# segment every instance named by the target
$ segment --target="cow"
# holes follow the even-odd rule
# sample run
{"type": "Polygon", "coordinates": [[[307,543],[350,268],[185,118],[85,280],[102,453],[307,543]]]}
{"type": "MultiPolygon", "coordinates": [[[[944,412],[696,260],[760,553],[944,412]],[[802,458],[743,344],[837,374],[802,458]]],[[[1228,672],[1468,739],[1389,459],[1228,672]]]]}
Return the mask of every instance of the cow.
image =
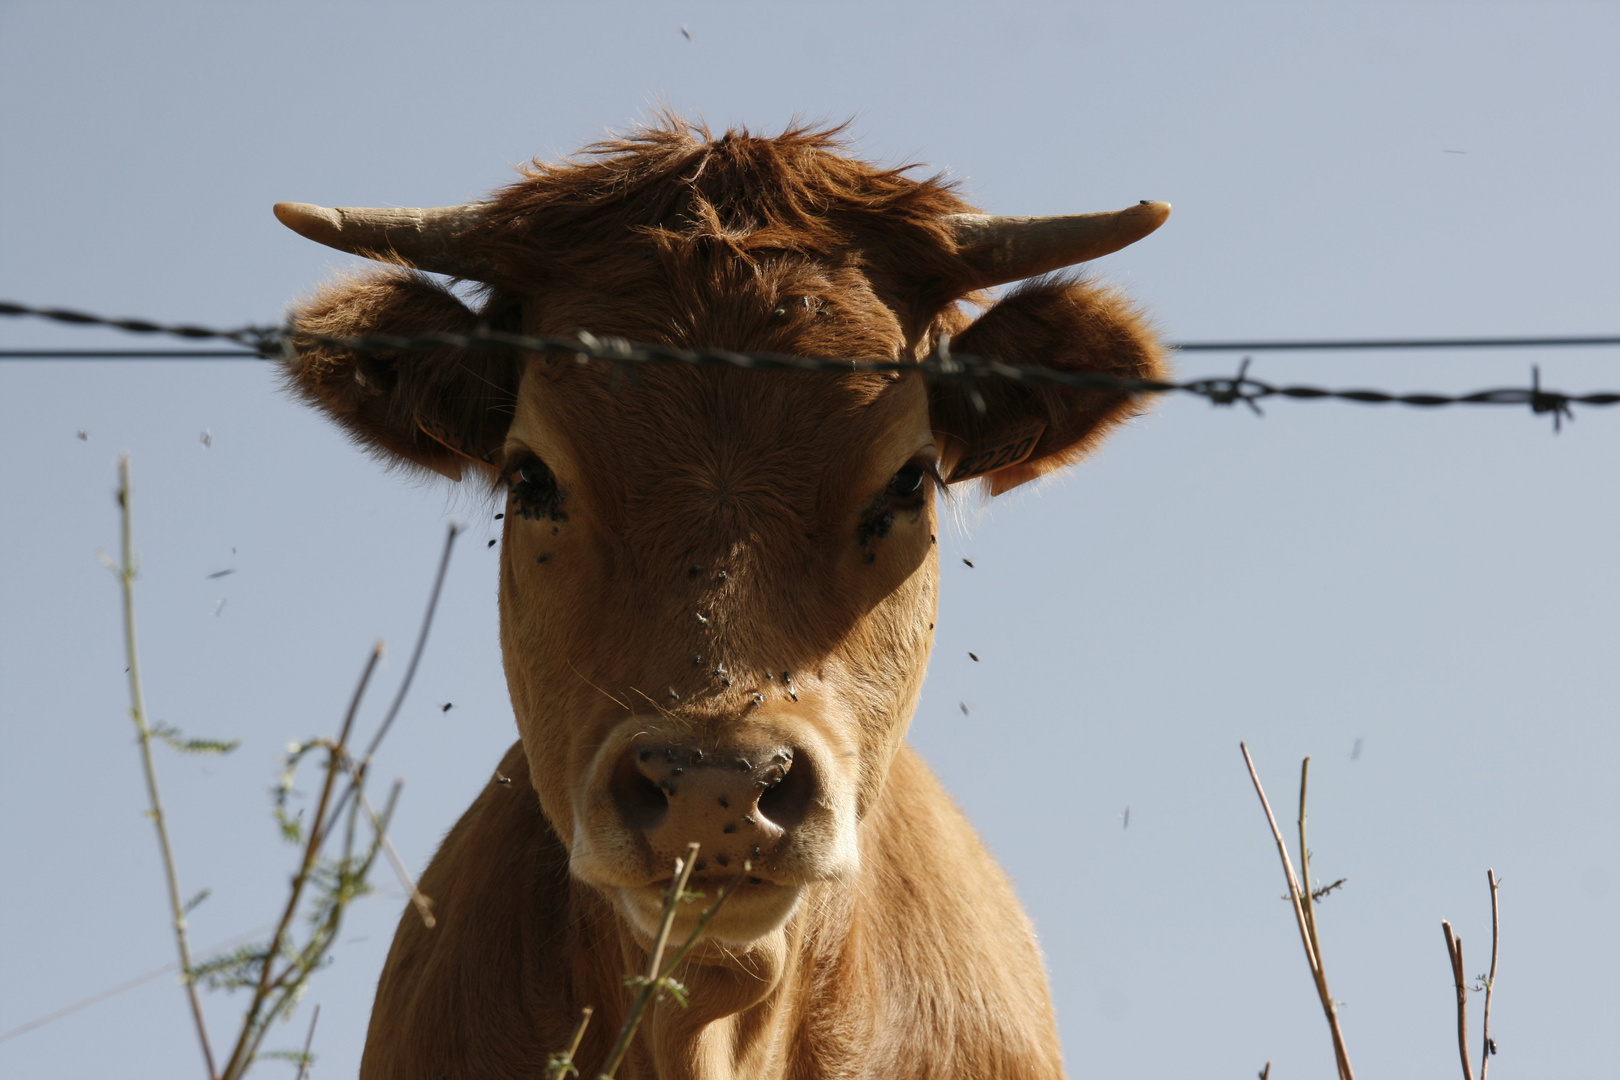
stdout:
{"type": "MultiPolygon", "coordinates": [[[[593,1077],[628,1010],[627,973],[643,971],[678,856],[697,841],[691,887],[708,894],[749,869],[678,973],[689,1000],[652,1005],[618,1073],[622,1078],[1052,1078],[1064,1073],[1036,936],[1003,874],[906,737],[932,647],[938,582],[937,501],[966,480],[995,495],[1078,461],[1141,406],[1119,389],[1068,390],[1010,380],[957,381],[854,368],[794,371],[613,363],[498,347],[373,351],[331,341],[368,334],[589,332],[672,346],[914,363],[941,347],[1020,364],[1141,379],[1164,378],[1166,358],[1141,312],[1119,293],[1062,270],[1137,241],[1166,220],[1168,204],[1147,202],[1113,213],[1018,219],[980,213],[942,179],[856,160],[837,131],[796,126],[772,138],[667,119],[594,145],[561,163],[534,163],[485,202],[417,210],[277,205],[279,220],[307,238],[390,265],[323,286],[290,313],[298,347],[284,363],[288,385],[386,463],[485,482],[504,504],[499,577],[499,635],[519,738],[438,850],[419,883],[437,918],[432,929],[407,908],[380,977],[361,1069],[363,1078],[541,1077],[588,1005],[596,1011],[575,1060],[593,1077]],[[473,306],[426,271],[460,280],[473,306]],[[1025,281],[995,301],[988,289],[1025,281]]],[[[679,909],[675,941],[695,927],[697,903],[679,909]]]]}

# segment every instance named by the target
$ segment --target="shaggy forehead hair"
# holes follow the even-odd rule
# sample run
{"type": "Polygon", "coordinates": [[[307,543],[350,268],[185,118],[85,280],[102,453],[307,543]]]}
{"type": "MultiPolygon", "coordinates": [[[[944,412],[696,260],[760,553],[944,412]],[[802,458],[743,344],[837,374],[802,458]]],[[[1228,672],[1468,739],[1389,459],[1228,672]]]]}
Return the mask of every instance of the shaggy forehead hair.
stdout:
{"type": "MultiPolygon", "coordinates": [[[[769,139],[736,128],[715,139],[708,128],[667,115],[659,123],[595,144],[562,163],[531,162],[521,180],[496,193],[486,221],[466,237],[510,280],[529,282],[566,281],[650,268],[653,257],[685,250],[689,259],[754,261],[774,253],[807,255],[825,269],[861,267],[881,293],[898,293],[901,283],[943,282],[955,279],[954,242],[941,221],[946,215],[973,211],[940,177],[913,178],[914,166],[882,168],[845,156],[841,126],[822,129],[797,126],[769,139]]],[[[956,298],[942,294],[914,299],[936,306],[956,298]]]]}

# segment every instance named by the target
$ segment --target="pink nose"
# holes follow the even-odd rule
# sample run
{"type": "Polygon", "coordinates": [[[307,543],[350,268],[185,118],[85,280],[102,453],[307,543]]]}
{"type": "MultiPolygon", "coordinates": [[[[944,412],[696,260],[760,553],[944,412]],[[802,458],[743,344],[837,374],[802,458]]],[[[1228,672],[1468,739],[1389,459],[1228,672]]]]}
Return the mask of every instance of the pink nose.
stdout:
{"type": "Polygon", "coordinates": [[[610,784],[611,796],[627,827],[645,836],[656,859],[669,863],[694,841],[702,845],[694,871],[740,869],[743,860],[752,860],[756,874],[767,874],[772,853],[809,810],[817,787],[808,757],[787,746],[757,746],[708,750],[693,745],[642,745],[632,748],[616,765],[610,784]]]}

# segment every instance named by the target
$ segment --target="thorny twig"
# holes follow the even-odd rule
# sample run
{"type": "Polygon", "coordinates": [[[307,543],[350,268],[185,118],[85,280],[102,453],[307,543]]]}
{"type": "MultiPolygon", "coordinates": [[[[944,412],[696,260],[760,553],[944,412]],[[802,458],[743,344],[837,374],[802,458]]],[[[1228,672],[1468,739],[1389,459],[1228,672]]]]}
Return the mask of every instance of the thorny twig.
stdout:
{"type": "MultiPolygon", "coordinates": [[[[1285,871],[1291,901],[1311,972],[1331,1033],[1340,1080],[1354,1080],[1339,1023],[1336,1006],[1328,990],[1314,924],[1314,913],[1309,914],[1309,895],[1296,876],[1286,845],[1245,744],[1239,743],[1250,776],[1267,818],[1285,871]]],[[[1302,864],[1308,868],[1308,858],[1303,849],[1305,811],[1304,802],[1308,765],[1308,757],[1302,771],[1300,826],[1302,845],[1302,864]]]]}
{"type": "Polygon", "coordinates": [[[117,496],[121,523],[121,565],[113,569],[120,582],[123,604],[123,620],[131,698],[130,714],[136,726],[142,763],[150,804],[149,815],[156,829],[163,863],[182,975],[193,1020],[210,1080],[218,1076],[195,984],[189,977],[194,969],[192,961],[184,907],[178,884],[176,866],[168,833],[151,751],[151,742],[154,736],[145,707],[138,655],[133,586],[137,573],[133,551],[132,526],[132,495],[129,454],[119,458],[119,487],[117,496]]]}

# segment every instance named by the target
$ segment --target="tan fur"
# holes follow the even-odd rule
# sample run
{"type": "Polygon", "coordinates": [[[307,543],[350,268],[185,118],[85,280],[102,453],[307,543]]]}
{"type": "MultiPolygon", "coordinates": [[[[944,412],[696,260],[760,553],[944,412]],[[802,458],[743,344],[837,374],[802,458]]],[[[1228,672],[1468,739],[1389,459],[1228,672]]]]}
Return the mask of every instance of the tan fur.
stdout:
{"type": "MultiPolygon", "coordinates": [[[[971,447],[1040,421],[1046,431],[1028,462],[989,479],[999,489],[1073,462],[1135,409],[1127,397],[982,383],[982,414],[960,388],[907,377],[652,367],[631,372],[559,358],[439,352],[366,356],[306,342],[287,373],[294,388],[384,457],[438,469],[467,459],[509,486],[500,581],[503,656],[521,740],[445,842],[421,882],[440,919],[432,931],[406,912],[377,991],[363,1077],[539,1077],[587,1004],[597,1011],[579,1059],[587,1076],[600,1064],[629,1000],[622,975],[644,968],[651,920],[688,822],[705,843],[698,879],[710,892],[752,848],[755,873],[681,972],[692,1005],[655,1007],[618,1075],[628,1078],[1060,1077],[1059,1048],[1034,935],[1002,875],[920,760],[903,744],[931,647],[938,579],[934,490],[904,498],[888,485],[909,462],[933,468],[945,439],[971,447]],[[653,747],[713,763],[783,751],[800,795],[719,832],[720,810],[683,818],[675,781],[647,797],[653,747]],[[635,824],[640,797],[654,798],[663,826],[635,824]]],[[[915,358],[953,331],[957,349],[1072,370],[1160,378],[1162,355],[1134,308],[1113,293],[1071,280],[1035,283],[971,320],[954,305],[969,294],[940,215],[970,209],[945,186],[846,158],[830,134],[795,130],[768,140],[733,131],[717,139],[673,121],[524,175],[467,243],[499,269],[477,314],[435,284],[397,270],[332,286],[294,314],[301,330],[336,335],[492,326],[536,332],[592,331],[660,342],[827,356],[915,358]]],[[[724,776],[706,773],[680,799],[727,797],[724,776]]]]}

